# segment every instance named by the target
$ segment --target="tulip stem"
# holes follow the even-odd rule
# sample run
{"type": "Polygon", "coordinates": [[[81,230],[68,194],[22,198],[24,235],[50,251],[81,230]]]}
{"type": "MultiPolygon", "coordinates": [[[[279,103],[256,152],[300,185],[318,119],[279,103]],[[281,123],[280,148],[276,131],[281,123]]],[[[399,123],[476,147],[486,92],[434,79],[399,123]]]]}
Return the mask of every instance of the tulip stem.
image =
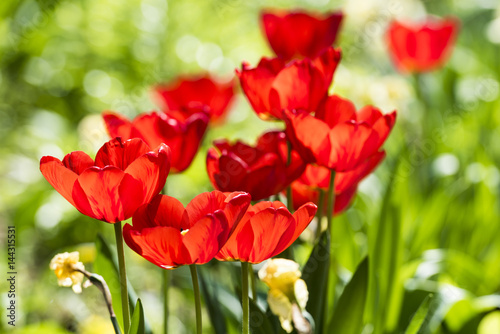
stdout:
{"type": "Polygon", "coordinates": [[[242,334],[249,334],[249,300],[248,287],[249,283],[248,276],[248,268],[249,264],[246,262],[241,262],[242,282],[242,308],[243,312],[242,325],[242,334]]]}
{"type": "Polygon", "coordinates": [[[326,298],[324,308],[325,312],[323,318],[323,328],[328,328],[328,323],[332,309],[335,298],[336,272],[336,259],[334,255],[334,244],[332,236],[333,236],[333,215],[335,199],[335,180],[336,172],[332,168],[331,172],[328,191],[327,196],[327,232],[330,236],[329,259],[329,265],[327,285],[325,294],[326,298]]]}
{"type": "Polygon", "coordinates": [[[293,212],[293,203],[292,192],[292,188],[290,184],[287,188],[287,208],[292,214],[293,212]]]}
{"type": "Polygon", "coordinates": [[[122,227],[121,222],[116,222],[114,225],[116,244],[118,257],[119,271],[120,287],[122,308],[123,320],[124,332],[127,333],[129,332],[130,324],[130,313],[128,297],[128,293],[126,271],[125,264],[124,251],[122,231],[122,227]]]}
{"type": "Polygon", "coordinates": [[[199,287],[197,269],[195,264],[189,265],[191,274],[193,286],[194,295],[195,299],[196,321],[196,333],[198,334],[202,334],[202,325],[201,304],[200,290],[199,287]]]}
{"type": "MultiPolygon", "coordinates": [[[[170,270],[163,270],[163,282],[164,312],[164,334],[168,334],[168,328],[169,308],[168,302],[169,296],[169,289],[171,273],[170,270]]],[[[167,193],[167,184],[166,182],[160,193],[164,195],[168,194],[167,193]]]]}
{"type": "Polygon", "coordinates": [[[334,188],[334,183],[336,171],[332,170],[331,169],[331,173],[327,197],[328,206],[327,209],[327,215],[328,231],[330,231],[332,227],[333,215],[335,198],[334,193],[335,195],[334,188]]]}
{"type": "MultiPolygon", "coordinates": [[[[292,190],[291,183],[287,188],[286,197],[287,195],[287,207],[290,212],[293,213],[292,190]]],[[[287,166],[291,164],[292,160],[292,145],[290,141],[288,139],[287,144],[287,166]]]]}
{"type": "Polygon", "coordinates": [[[168,328],[169,308],[168,302],[169,298],[169,292],[170,274],[170,270],[163,270],[163,287],[164,307],[164,334],[168,334],[168,328]]]}
{"type": "Polygon", "coordinates": [[[103,277],[97,274],[89,272],[83,269],[75,268],[73,269],[83,274],[90,282],[100,290],[103,295],[110,317],[115,333],[116,334],[121,334],[121,331],[117,321],[117,319],[112,306],[112,299],[110,291],[108,286],[106,282],[103,277]]]}
{"type": "Polygon", "coordinates": [[[322,222],[324,207],[323,209],[324,203],[324,199],[325,193],[323,189],[319,189],[318,209],[316,214],[317,220],[317,226],[315,236],[315,240],[319,240],[322,230],[322,222]]]}
{"type": "Polygon", "coordinates": [[[251,280],[251,284],[252,300],[255,301],[256,301],[257,296],[256,287],[256,279],[255,274],[253,269],[252,264],[249,264],[249,271],[251,280]]]}
{"type": "Polygon", "coordinates": [[[431,106],[429,99],[429,97],[427,93],[423,87],[423,85],[424,87],[422,74],[418,73],[415,73],[414,76],[415,90],[416,96],[420,103],[422,104],[424,111],[423,120],[427,119],[425,118],[430,116],[429,113],[431,106]]]}

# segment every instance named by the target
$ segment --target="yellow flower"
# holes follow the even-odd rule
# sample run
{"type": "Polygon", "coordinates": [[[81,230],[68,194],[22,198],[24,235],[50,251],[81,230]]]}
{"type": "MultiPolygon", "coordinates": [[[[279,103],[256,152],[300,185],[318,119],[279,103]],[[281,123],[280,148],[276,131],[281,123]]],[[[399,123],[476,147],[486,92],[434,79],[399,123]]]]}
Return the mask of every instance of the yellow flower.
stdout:
{"type": "Polygon", "coordinates": [[[279,317],[283,329],[289,333],[293,331],[292,322],[292,309],[294,304],[299,306],[302,311],[305,307],[308,299],[308,292],[306,284],[301,278],[300,280],[301,275],[298,264],[293,261],[285,259],[271,259],[260,269],[258,273],[260,280],[267,284],[270,289],[268,296],[268,303],[271,311],[279,317]]]}
{"type": "Polygon", "coordinates": [[[85,270],[83,263],[79,261],[79,252],[70,252],[72,253],[64,252],[66,253],[61,253],[54,256],[50,263],[50,269],[54,271],[58,279],[58,283],[60,286],[71,287],[75,293],[81,293],[82,289],[81,285],[84,277],[84,275],[80,272],[75,269],[85,270]]]}

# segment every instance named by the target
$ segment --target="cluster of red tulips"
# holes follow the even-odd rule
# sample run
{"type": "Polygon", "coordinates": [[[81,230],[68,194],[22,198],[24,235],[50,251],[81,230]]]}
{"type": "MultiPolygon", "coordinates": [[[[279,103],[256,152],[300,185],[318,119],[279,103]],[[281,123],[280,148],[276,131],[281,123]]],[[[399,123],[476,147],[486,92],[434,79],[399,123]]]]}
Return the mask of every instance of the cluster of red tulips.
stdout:
{"type": "MultiPolygon", "coordinates": [[[[171,83],[154,87],[154,93],[162,111],[140,114],[132,121],[115,112],[107,111],[102,114],[111,140],[104,144],[93,159],[79,150],[66,155],[63,160],[48,156],[42,158],[40,164],[41,173],[56,190],[84,215],[113,224],[130,248],[150,262],[164,269],[171,269],[185,265],[201,265],[213,260],[259,263],[279,254],[292,245],[317,214],[319,223],[325,214],[330,228],[333,213],[338,214],[347,208],[356,194],[358,184],[379,165],[386,155],[382,148],[395,123],[396,110],[386,114],[372,105],[358,109],[345,97],[329,94],[335,71],[341,59],[341,49],[333,47],[343,16],[341,12],[319,15],[302,12],[269,11],[262,14],[262,25],[270,45],[276,54],[276,58],[262,58],[255,68],[245,62],[236,72],[242,89],[254,111],[263,120],[283,122],[285,130],[270,131],[261,135],[254,146],[238,141],[216,140],[208,151],[206,162],[208,177],[215,190],[196,196],[185,208],[176,198],[161,194],[169,173],[181,173],[189,167],[199,148],[205,133],[212,124],[223,122],[235,90],[234,82],[220,84],[208,76],[197,78],[180,78],[171,83]],[[278,200],[282,192],[287,197],[287,206],[278,200]],[[130,218],[133,222],[121,228],[121,222],[130,218]]],[[[440,66],[449,54],[458,26],[453,18],[442,21],[434,20],[415,27],[395,22],[390,26],[388,37],[391,54],[398,69],[408,72],[427,71],[440,66]]],[[[243,332],[248,333],[248,322],[244,321],[243,332]]],[[[318,223],[318,237],[322,229],[318,223]]]]}

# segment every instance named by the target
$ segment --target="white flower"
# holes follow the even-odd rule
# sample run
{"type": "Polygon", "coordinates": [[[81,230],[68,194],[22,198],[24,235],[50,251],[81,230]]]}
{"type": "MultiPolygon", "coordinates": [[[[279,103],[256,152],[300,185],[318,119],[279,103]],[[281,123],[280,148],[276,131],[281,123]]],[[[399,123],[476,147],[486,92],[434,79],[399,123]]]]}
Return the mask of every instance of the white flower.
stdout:
{"type": "Polygon", "coordinates": [[[54,271],[58,279],[58,283],[60,286],[71,287],[75,293],[82,293],[82,288],[81,286],[84,276],[83,274],[75,269],[85,270],[83,263],[79,261],[79,252],[70,252],[72,253],[64,252],[66,253],[61,253],[54,256],[50,263],[50,269],[54,271]]]}
{"type": "Polygon", "coordinates": [[[301,275],[298,264],[293,261],[285,259],[271,259],[259,270],[258,274],[260,279],[269,286],[268,301],[269,306],[272,312],[278,316],[280,320],[282,328],[288,333],[292,332],[292,305],[297,304],[302,311],[305,307],[308,299],[308,291],[305,281],[300,279],[301,275]]]}

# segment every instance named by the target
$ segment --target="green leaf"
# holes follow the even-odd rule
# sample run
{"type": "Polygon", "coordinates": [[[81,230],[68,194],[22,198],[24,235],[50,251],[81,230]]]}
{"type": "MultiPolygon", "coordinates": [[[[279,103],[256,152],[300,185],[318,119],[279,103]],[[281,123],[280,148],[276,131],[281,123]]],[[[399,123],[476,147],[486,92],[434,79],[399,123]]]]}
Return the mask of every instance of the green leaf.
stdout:
{"type": "MultiPolygon", "coordinates": [[[[438,294],[431,296],[427,310],[424,317],[420,322],[420,326],[416,329],[411,328],[415,334],[427,334],[434,333],[443,319],[446,312],[445,308],[447,307],[446,302],[443,298],[442,294],[438,292],[438,294]]],[[[417,315],[419,312],[421,307],[420,306],[418,311],[417,309],[417,315]]]]}
{"type": "Polygon", "coordinates": [[[98,234],[97,238],[95,242],[96,248],[96,257],[93,266],[93,271],[103,277],[109,288],[112,298],[112,304],[116,317],[121,328],[123,329],[123,319],[121,303],[120,286],[119,275],[115,258],[115,255],[102,235],[98,234]]]}
{"type": "Polygon", "coordinates": [[[313,249],[307,262],[303,269],[302,277],[307,285],[309,293],[309,300],[305,309],[310,313],[314,320],[316,333],[322,333],[323,328],[322,328],[326,299],[325,293],[328,282],[328,275],[330,260],[330,236],[328,231],[324,231],[321,235],[317,243],[313,249]]]}
{"type": "Polygon", "coordinates": [[[131,321],[131,325],[128,334],[145,334],[145,322],[144,313],[141,301],[140,299],[137,299],[137,303],[134,310],[131,321]]]}
{"type": "Polygon", "coordinates": [[[216,334],[223,334],[227,333],[227,328],[224,315],[222,312],[219,299],[214,287],[208,287],[207,281],[203,272],[205,270],[199,270],[199,275],[200,286],[204,301],[205,301],[205,305],[208,311],[209,317],[216,334]]]}
{"type": "Polygon", "coordinates": [[[383,201],[379,219],[369,226],[368,236],[369,244],[368,255],[370,259],[368,297],[366,308],[365,322],[370,323],[374,326],[374,333],[393,331],[397,327],[404,289],[403,282],[399,268],[402,266],[403,245],[401,235],[401,215],[399,210],[392,201],[392,194],[395,183],[395,174],[397,176],[398,162],[395,162],[391,169],[392,169],[391,177],[388,184],[383,201]]]}
{"type": "Polygon", "coordinates": [[[361,333],[363,328],[363,318],[368,286],[369,266],[367,257],[358,265],[358,267],[350,281],[346,286],[341,296],[340,297],[332,318],[329,324],[327,333],[356,334],[361,333]]]}
{"type": "MultiPolygon", "coordinates": [[[[95,242],[96,248],[96,257],[93,266],[95,272],[103,277],[109,288],[112,298],[112,305],[119,324],[123,329],[123,319],[121,303],[120,283],[116,253],[114,251],[109,245],[101,234],[99,233],[95,242]]],[[[138,300],[138,296],[128,280],[128,294],[129,298],[130,312],[134,312],[135,301],[138,300]]],[[[145,334],[152,334],[151,328],[146,318],[145,323],[145,334]]]]}
{"type": "Polygon", "coordinates": [[[250,315],[249,313],[250,321],[250,329],[252,333],[265,334],[274,334],[276,333],[269,317],[269,315],[262,311],[260,307],[251,299],[249,299],[249,307],[250,315]]]}
{"type": "Polygon", "coordinates": [[[427,296],[421,304],[420,306],[413,316],[405,332],[405,334],[417,334],[423,323],[429,311],[431,301],[431,297],[427,296]]]}

